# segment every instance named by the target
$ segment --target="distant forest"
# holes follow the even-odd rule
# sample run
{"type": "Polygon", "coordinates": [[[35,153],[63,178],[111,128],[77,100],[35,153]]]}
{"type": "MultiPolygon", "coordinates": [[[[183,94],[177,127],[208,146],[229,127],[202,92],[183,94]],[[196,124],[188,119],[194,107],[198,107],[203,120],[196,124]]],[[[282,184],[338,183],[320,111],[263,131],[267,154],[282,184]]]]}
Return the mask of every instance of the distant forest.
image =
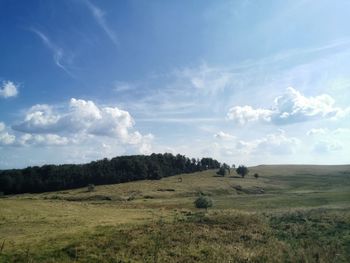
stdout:
{"type": "Polygon", "coordinates": [[[20,169],[0,170],[0,191],[4,194],[35,193],[68,189],[88,186],[90,184],[98,185],[107,184],[113,184],[146,179],[155,180],[174,175],[184,173],[188,173],[210,169],[215,169],[220,167],[220,163],[212,158],[191,159],[179,154],[175,156],[169,153],[163,154],[152,154],[148,156],[142,155],[126,156],[116,157],[110,160],[106,159],[83,164],[45,165],[40,167],[36,166],[20,169]]]}

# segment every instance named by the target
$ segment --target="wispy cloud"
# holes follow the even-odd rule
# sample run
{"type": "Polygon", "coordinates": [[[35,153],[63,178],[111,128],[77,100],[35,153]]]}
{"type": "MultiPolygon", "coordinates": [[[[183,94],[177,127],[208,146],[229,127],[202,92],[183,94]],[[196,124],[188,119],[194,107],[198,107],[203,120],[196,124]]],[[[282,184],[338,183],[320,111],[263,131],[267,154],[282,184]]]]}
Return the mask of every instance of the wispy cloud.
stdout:
{"type": "Polygon", "coordinates": [[[69,75],[72,77],[74,77],[73,75],[67,68],[63,63],[64,56],[64,52],[62,48],[58,47],[56,44],[51,41],[49,37],[42,32],[35,28],[31,28],[30,30],[36,34],[42,41],[49,50],[52,51],[55,64],[69,75]]]}
{"type": "Polygon", "coordinates": [[[102,29],[114,44],[117,45],[119,44],[118,39],[114,31],[110,28],[105,19],[105,13],[102,9],[95,5],[91,2],[89,0],[85,0],[84,2],[89,9],[90,11],[97,23],[102,29]]]}
{"type": "MultiPolygon", "coordinates": [[[[203,61],[198,64],[177,67],[165,73],[153,74],[148,78],[137,82],[116,82],[113,89],[129,109],[136,113],[138,117],[143,117],[148,121],[153,119],[168,121],[181,120],[185,113],[188,117],[199,116],[204,112],[210,111],[209,117],[218,117],[223,111],[227,112],[229,105],[250,104],[251,106],[236,108],[242,112],[244,118],[248,117],[249,121],[262,119],[269,122],[272,113],[271,108],[266,108],[268,99],[272,100],[281,94],[281,90],[289,86],[296,86],[301,94],[308,94],[311,86],[318,86],[321,94],[326,93],[333,98],[327,103],[327,97],[324,104],[330,104],[332,99],[336,100],[341,108],[337,117],[344,113],[347,105],[340,102],[336,92],[328,92],[328,80],[323,72],[331,70],[335,72],[341,69],[347,74],[346,67],[341,67],[339,60],[347,61],[350,55],[350,39],[345,38],[333,41],[326,44],[312,47],[288,50],[265,57],[252,60],[247,60],[227,65],[216,65],[203,61]],[[262,103],[261,97],[266,97],[262,111],[255,106],[262,103]]],[[[286,100],[293,103],[294,95],[286,100]]],[[[303,96],[310,102],[310,97],[303,96]]],[[[344,87],[344,93],[349,91],[344,87]]],[[[245,122],[242,118],[241,122],[245,122]]]]}
{"type": "Polygon", "coordinates": [[[223,68],[210,66],[204,62],[198,67],[189,67],[182,69],[175,70],[173,73],[178,80],[183,81],[182,85],[190,86],[200,91],[210,95],[218,93],[220,91],[222,91],[233,83],[234,75],[234,71],[223,68]]]}
{"type": "Polygon", "coordinates": [[[217,132],[219,133],[214,134],[214,138],[221,140],[227,141],[236,139],[237,138],[233,135],[228,133],[226,133],[222,131],[217,132]]]}

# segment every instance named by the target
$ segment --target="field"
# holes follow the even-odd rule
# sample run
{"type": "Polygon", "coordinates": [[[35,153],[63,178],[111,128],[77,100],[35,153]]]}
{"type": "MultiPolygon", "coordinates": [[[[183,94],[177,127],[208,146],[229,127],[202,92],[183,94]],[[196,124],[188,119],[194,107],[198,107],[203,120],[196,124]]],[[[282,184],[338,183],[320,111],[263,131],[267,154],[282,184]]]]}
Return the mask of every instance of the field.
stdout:
{"type": "Polygon", "coordinates": [[[155,181],[142,181],[113,185],[96,186],[93,191],[87,191],[87,188],[37,194],[26,194],[0,197],[0,262],[259,262],[350,262],[350,166],[314,166],[271,165],[251,167],[249,175],[245,178],[241,178],[234,172],[224,177],[217,176],[213,170],[165,178],[155,181]],[[213,201],[213,207],[206,210],[195,208],[193,202],[200,195],[209,196],[213,201]],[[260,178],[254,178],[253,173],[258,173],[260,178]]]}

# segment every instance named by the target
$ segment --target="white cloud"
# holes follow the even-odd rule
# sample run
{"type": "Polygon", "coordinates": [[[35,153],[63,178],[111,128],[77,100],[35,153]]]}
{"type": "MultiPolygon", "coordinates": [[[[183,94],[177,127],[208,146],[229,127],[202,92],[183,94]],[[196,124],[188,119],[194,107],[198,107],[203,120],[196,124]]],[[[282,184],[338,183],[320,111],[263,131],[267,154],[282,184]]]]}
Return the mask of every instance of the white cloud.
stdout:
{"type": "Polygon", "coordinates": [[[142,140],[139,142],[141,142],[139,148],[139,152],[142,154],[151,154],[152,152],[152,145],[151,143],[154,138],[155,137],[151,134],[149,134],[144,136],[143,136],[142,140]]]}
{"type": "Polygon", "coordinates": [[[10,133],[3,131],[5,132],[0,132],[0,146],[3,145],[3,146],[6,145],[12,145],[15,141],[16,137],[14,135],[8,134],[10,133]]]}
{"type": "Polygon", "coordinates": [[[222,140],[234,140],[236,137],[228,133],[222,132],[224,131],[219,131],[218,133],[214,134],[214,138],[222,140]]]}
{"type": "Polygon", "coordinates": [[[88,140],[94,137],[107,137],[117,141],[121,144],[131,145],[138,148],[139,152],[146,153],[151,152],[151,143],[153,139],[153,135],[143,135],[139,132],[133,130],[135,123],[129,112],[120,109],[116,107],[98,106],[92,101],[72,98],[67,106],[59,109],[49,105],[35,105],[28,110],[22,122],[12,126],[13,129],[20,132],[31,134],[31,137],[26,137],[22,138],[22,143],[27,144],[29,143],[39,145],[46,143],[46,145],[64,145],[68,143],[81,142],[83,138],[88,140]]]}
{"type": "Polygon", "coordinates": [[[56,134],[34,134],[24,133],[26,134],[15,136],[10,130],[3,122],[0,122],[0,146],[27,146],[31,145],[38,146],[53,146],[51,145],[57,146],[66,145],[69,143],[75,143],[76,141],[72,139],[71,140],[65,137],[60,136],[56,134]]]}
{"type": "Polygon", "coordinates": [[[63,137],[56,134],[34,134],[36,135],[28,134],[24,134],[18,139],[17,144],[22,145],[26,145],[47,146],[59,146],[68,145],[71,141],[71,143],[74,142],[70,140],[66,137],[63,137]]]}
{"type": "Polygon", "coordinates": [[[2,122],[0,122],[0,146],[11,145],[15,142],[16,137],[13,135],[8,133],[6,125],[2,122]]]}
{"type": "Polygon", "coordinates": [[[15,136],[10,134],[7,132],[2,132],[4,133],[0,133],[0,145],[10,145],[14,143],[16,138],[15,137],[15,136]]]}
{"type": "Polygon", "coordinates": [[[0,89],[0,97],[7,98],[12,97],[16,97],[18,94],[18,86],[16,86],[13,82],[9,81],[5,81],[2,83],[2,87],[0,89]]]}
{"type": "Polygon", "coordinates": [[[276,124],[278,125],[327,118],[337,118],[342,117],[349,112],[349,109],[343,109],[334,106],[335,102],[331,96],[324,94],[313,97],[306,97],[290,86],[283,95],[278,97],[274,101],[274,106],[270,109],[259,108],[255,109],[250,106],[236,106],[231,108],[227,114],[227,118],[235,121],[240,124],[244,124],[248,122],[259,121],[276,124]]]}
{"type": "Polygon", "coordinates": [[[32,133],[41,133],[54,132],[59,130],[57,124],[60,118],[60,116],[54,113],[52,107],[48,105],[44,104],[38,104],[31,107],[27,112],[24,121],[19,124],[11,126],[13,129],[18,131],[32,133]]]}
{"type": "Polygon", "coordinates": [[[250,106],[235,106],[230,109],[227,115],[228,120],[233,120],[242,125],[243,125],[249,122],[262,121],[268,122],[271,121],[272,110],[262,109],[254,109],[250,106]]]}
{"type": "Polygon", "coordinates": [[[334,117],[343,110],[334,106],[335,101],[330,95],[324,94],[314,97],[305,97],[298,91],[293,88],[289,87],[284,95],[280,96],[275,99],[275,107],[274,112],[273,121],[277,123],[287,123],[304,121],[323,118],[329,118],[334,117]]]}

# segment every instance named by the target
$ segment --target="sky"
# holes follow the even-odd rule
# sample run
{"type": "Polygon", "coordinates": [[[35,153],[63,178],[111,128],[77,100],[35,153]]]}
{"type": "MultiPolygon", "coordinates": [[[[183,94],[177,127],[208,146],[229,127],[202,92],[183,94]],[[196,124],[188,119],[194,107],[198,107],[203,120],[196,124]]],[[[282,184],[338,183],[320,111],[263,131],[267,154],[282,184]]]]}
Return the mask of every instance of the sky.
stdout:
{"type": "Polygon", "coordinates": [[[212,157],[229,164],[350,164],[350,2],[346,0],[297,0],[285,1],[221,0],[217,1],[201,0],[181,1],[45,0],[0,0],[0,169],[17,168],[46,164],[81,163],[123,155],[171,152],[197,158],[212,157]]]}

